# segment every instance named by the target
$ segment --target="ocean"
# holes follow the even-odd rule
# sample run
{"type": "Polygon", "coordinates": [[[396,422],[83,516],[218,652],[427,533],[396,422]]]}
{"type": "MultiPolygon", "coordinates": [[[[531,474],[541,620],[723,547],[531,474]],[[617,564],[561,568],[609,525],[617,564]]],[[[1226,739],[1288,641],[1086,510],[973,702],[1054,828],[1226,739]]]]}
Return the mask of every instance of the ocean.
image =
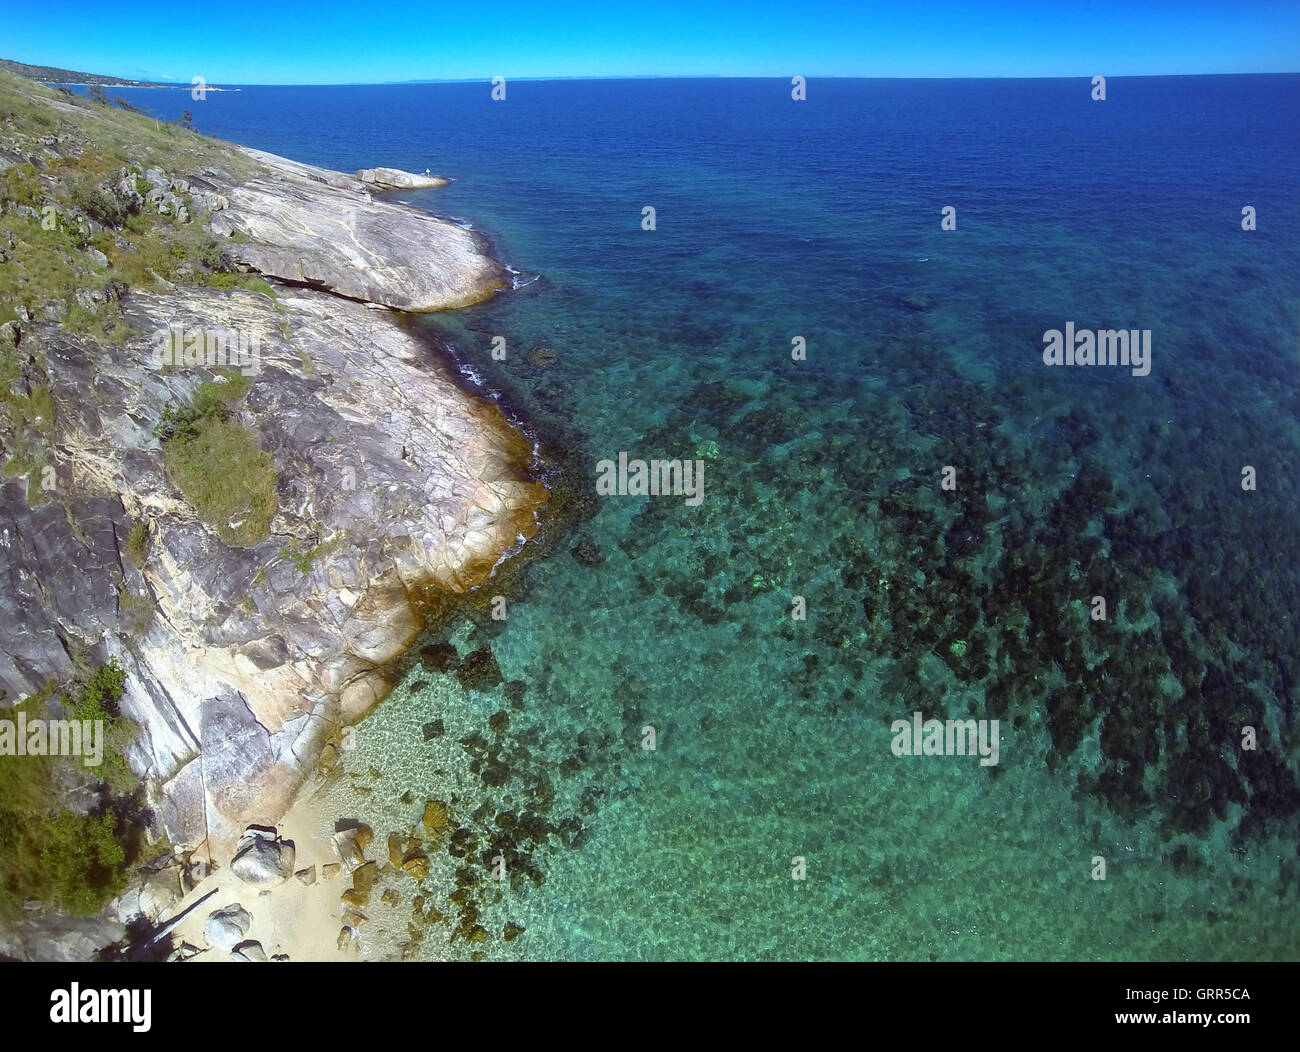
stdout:
{"type": "Polygon", "coordinates": [[[809,80],[801,102],[785,80],[508,81],[504,102],[485,83],[245,88],[192,101],[185,91],[115,90],[168,119],[189,108],[200,131],[332,169],[390,166],[453,177],[450,187],[391,195],[485,232],[518,285],[482,306],[412,322],[536,436],[564,510],[502,580],[506,617],[472,606],[429,635],[395,693],[360,727],[327,805],[384,836],[417,824],[427,799],[446,801],[455,828],[421,892],[408,880],[361,933],[375,957],[616,960],[1293,960],[1300,952],[1296,704],[1300,699],[1300,287],[1299,76],[1108,78],[1103,102],[1087,80],[809,80]],[[703,499],[598,493],[599,463],[620,457],[698,464],[703,499]],[[1118,353],[1120,330],[1151,351],[1143,364],[1046,364],[1045,342],[1067,332],[1118,353]],[[930,755],[912,721],[967,721],[996,736],[998,754],[930,755]]]}

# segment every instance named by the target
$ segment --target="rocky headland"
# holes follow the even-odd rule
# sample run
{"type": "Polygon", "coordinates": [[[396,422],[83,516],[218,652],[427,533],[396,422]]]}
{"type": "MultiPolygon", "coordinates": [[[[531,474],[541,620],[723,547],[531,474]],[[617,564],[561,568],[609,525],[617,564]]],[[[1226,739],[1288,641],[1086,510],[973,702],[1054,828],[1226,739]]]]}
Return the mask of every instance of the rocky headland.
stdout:
{"type": "MultiPolygon", "coordinates": [[[[11,411],[0,423],[6,470],[0,488],[0,707],[76,678],[80,670],[113,662],[126,675],[120,710],[140,728],[126,759],[149,789],[149,836],[166,839],[168,859],[133,883],[129,907],[156,919],[193,884],[191,867],[228,866],[249,826],[275,826],[307,779],[335,763],[347,733],[389,690],[389,669],[417,639],[429,608],[474,588],[536,531],[548,491],[534,477],[534,446],[494,404],[460,390],[436,354],[400,325],[393,311],[436,311],[477,303],[505,287],[504,272],[478,235],[426,213],[373,196],[372,189],[439,184],[431,178],[375,168],[350,176],[209,140],[170,168],[143,160],[92,171],[92,207],[59,204],[54,214],[72,236],[59,251],[76,280],[65,302],[37,295],[35,281],[11,283],[12,313],[0,329],[11,411]],[[184,436],[252,436],[237,471],[256,460],[269,498],[216,516],[183,475],[171,440],[187,406],[184,436]],[[144,249],[143,218],[209,232],[221,254],[132,285],[117,278],[144,249]],[[241,350],[223,363],[212,358],[213,337],[241,350]],[[180,353],[187,346],[209,350],[200,362],[180,353]]],[[[21,265],[42,208],[39,186],[55,200],[59,174],[84,168],[100,125],[148,141],[148,122],[10,78],[2,86],[21,100],[0,117],[0,172],[36,172],[27,193],[6,197],[0,231],[3,266],[21,265]],[[47,116],[34,134],[27,107],[47,116]]],[[[11,955],[33,955],[31,937],[0,946],[11,955]]],[[[241,917],[218,921],[224,939],[241,917]]]]}

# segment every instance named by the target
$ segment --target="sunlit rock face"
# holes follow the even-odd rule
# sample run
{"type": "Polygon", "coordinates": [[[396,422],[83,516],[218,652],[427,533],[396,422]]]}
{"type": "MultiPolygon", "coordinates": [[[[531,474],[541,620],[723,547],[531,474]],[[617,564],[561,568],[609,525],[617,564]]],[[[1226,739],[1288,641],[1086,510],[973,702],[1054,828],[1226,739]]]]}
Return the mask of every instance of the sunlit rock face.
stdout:
{"type": "Polygon", "coordinates": [[[227,854],[248,824],[274,825],[343,726],[363,717],[390,689],[385,669],[422,630],[422,598],[471,589],[536,529],[548,491],[530,475],[534,448],[495,405],[463,392],[433,353],[374,304],[424,311],[471,301],[489,293],[499,269],[467,231],[395,205],[368,204],[352,178],[324,172],[336,185],[316,181],[301,165],[257,155],[274,173],[249,185],[210,187],[211,217],[255,239],[233,246],[265,274],[308,282],[316,288],[280,288],[278,301],[252,291],[178,287],[165,294],[132,292],[123,304],[131,335],[122,346],[106,346],[35,321],[55,417],[54,488],[29,502],[25,479],[0,480],[0,686],[8,703],[74,671],[73,656],[94,662],[116,657],[128,674],[123,712],[143,728],[130,762],[153,782],[156,825],[175,845],[207,845],[214,858],[227,854]],[[163,332],[220,331],[238,334],[254,351],[251,388],[233,412],[278,469],[278,503],[268,538],[252,547],[231,547],[200,519],[169,477],[154,427],[164,406],[192,399],[201,382],[221,380],[211,366],[159,368],[163,332]],[[147,554],[138,567],[125,553],[133,523],[148,528],[147,554]]]}
{"type": "MultiPolygon", "coordinates": [[[[370,182],[255,151],[248,151],[267,173],[235,187],[216,184],[229,205],[212,214],[212,227],[216,233],[249,239],[229,246],[234,259],[267,275],[322,288],[342,296],[413,312],[426,312],[476,304],[507,285],[505,271],[489,254],[481,235],[400,203],[373,199],[368,188],[388,189],[409,184],[388,184],[377,178],[370,182]]],[[[365,170],[410,178],[412,186],[437,184],[393,169],[365,170]]]]}

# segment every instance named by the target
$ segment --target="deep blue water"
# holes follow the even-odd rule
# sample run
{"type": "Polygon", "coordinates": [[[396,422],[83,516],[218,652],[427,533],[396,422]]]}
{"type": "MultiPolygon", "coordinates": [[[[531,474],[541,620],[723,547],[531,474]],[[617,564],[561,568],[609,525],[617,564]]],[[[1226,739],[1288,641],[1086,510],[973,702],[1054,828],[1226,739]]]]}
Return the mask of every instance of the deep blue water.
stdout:
{"type": "MultiPolygon", "coordinates": [[[[502,258],[536,281],[472,310],[421,321],[539,432],[580,515],[516,583],[506,623],[470,613],[448,635],[462,656],[487,645],[523,700],[418,667],[368,725],[353,763],[393,775],[350,805],[385,833],[419,817],[398,795],[453,797],[474,849],[431,877],[434,899],[453,890],[453,871],[500,850],[545,878],[475,898],[484,924],[524,923],[524,937],[489,944],[489,956],[616,958],[1295,958],[1300,935],[1259,917],[1294,914],[1298,891],[1295,705],[1300,700],[1298,543],[1300,211],[1300,76],[1109,79],[1106,102],[1092,101],[1088,80],[814,81],[798,103],[783,80],[512,81],[502,103],[482,84],[242,89],[193,102],[183,91],[120,91],[169,119],[188,107],[200,131],[338,170],[384,165],[453,176],[449,188],[394,196],[485,230],[502,258]],[[889,724],[914,712],[1001,721],[1001,761],[995,774],[968,757],[894,757],[889,724]],[[618,455],[705,459],[706,501],[594,496],[595,462],[618,455]],[[1042,333],[1066,326],[1152,330],[1152,372],[1043,365],[1042,333]],[[486,718],[510,710],[496,754],[512,772],[506,786],[481,785],[486,718]],[[418,728],[434,712],[471,743],[431,756],[418,728]],[[525,356],[540,344],[559,356],[545,368],[525,356]],[[496,333],[511,347],[506,363],[487,354],[496,333]],[[1096,594],[1108,599],[1106,622],[1087,616],[1096,594]],[[957,208],[957,230],[940,230],[941,208],[957,208]],[[1256,727],[1260,749],[1242,750],[1242,727],[1256,727]],[[793,337],[807,340],[808,361],[790,360],[793,337]],[[643,725],[659,732],[654,752],[639,747],[643,725]],[[793,596],[806,598],[807,621],[791,618],[793,596]],[[1257,210],[1258,229],[1242,231],[1244,205],[1257,210]],[[956,468],[957,491],[941,489],[943,467],[956,468]],[[1106,881],[1091,879],[1096,855],[1109,861],[1106,881]],[[793,856],[805,858],[807,880],[791,880],[793,856]],[[656,208],[656,230],[640,228],[644,205],[656,208]]],[[[404,939],[405,915],[371,937],[404,939]]],[[[431,936],[428,954],[470,951],[431,936]]]]}

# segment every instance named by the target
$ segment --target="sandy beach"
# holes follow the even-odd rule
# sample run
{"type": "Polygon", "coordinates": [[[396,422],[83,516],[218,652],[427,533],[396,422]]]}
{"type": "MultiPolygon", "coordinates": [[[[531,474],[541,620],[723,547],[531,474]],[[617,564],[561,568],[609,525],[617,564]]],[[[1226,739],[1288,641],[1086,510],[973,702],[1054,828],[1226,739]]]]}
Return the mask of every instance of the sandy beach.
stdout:
{"type": "Polygon", "coordinates": [[[203,931],[208,917],[214,911],[237,903],[252,916],[251,925],[243,938],[259,942],[269,960],[283,954],[290,960],[335,961],[361,959],[356,941],[347,942],[339,949],[339,936],[343,923],[340,896],[350,885],[350,878],[341,865],[327,879],[325,867],[340,863],[330,841],[334,822],[312,798],[313,787],[307,787],[276,827],[280,836],[295,843],[295,870],[314,872],[314,883],[304,883],[295,876],[273,888],[258,888],[243,882],[226,861],[188,893],[174,912],[179,913],[216,892],[174,929],[175,946],[186,942],[202,951],[193,961],[235,961],[230,951],[210,946],[203,931]]]}

